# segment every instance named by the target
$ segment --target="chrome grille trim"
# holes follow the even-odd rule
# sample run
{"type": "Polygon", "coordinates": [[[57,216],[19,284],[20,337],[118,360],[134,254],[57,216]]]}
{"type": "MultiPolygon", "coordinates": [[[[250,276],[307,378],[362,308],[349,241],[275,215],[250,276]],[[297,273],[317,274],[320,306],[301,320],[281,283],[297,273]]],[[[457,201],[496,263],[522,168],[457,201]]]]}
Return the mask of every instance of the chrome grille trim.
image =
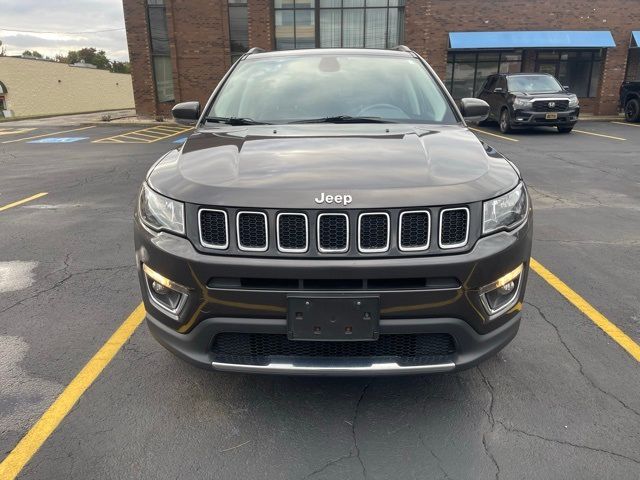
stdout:
{"type": "Polygon", "coordinates": [[[464,246],[468,243],[469,237],[470,213],[469,208],[465,207],[456,207],[452,208],[446,208],[441,210],[439,216],[439,234],[438,239],[440,249],[448,249],[459,248],[464,246]],[[444,213],[449,211],[466,211],[467,215],[466,228],[465,238],[463,242],[452,244],[443,245],[442,243],[443,223],[442,218],[444,213]]]}
{"type": "Polygon", "coordinates": [[[428,250],[430,245],[430,239],[431,235],[432,227],[431,215],[429,210],[411,210],[401,212],[399,216],[398,229],[398,247],[400,251],[410,252],[413,251],[421,251],[428,250]],[[424,246],[412,247],[403,247],[402,236],[402,222],[404,214],[413,214],[416,213],[426,213],[428,220],[428,227],[426,236],[427,242],[424,246]]]}
{"type": "Polygon", "coordinates": [[[258,211],[239,211],[236,216],[236,228],[237,244],[239,249],[243,251],[247,251],[262,252],[267,251],[269,247],[269,239],[268,218],[266,213],[258,211]],[[240,237],[240,217],[245,214],[255,214],[260,215],[264,218],[265,234],[265,246],[260,248],[254,247],[246,247],[242,245],[240,237]]]}
{"type": "Polygon", "coordinates": [[[200,244],[207,248],[223,250],[227,249],[229,245],[229,229],[228,216],[226,211],[224,210],[208,208],[200,208],[197,213],[198,221],[198,225],[200,244]],[[219,213],[223,213],[225,224],[226,240],[225,244],[221,245],[217,244],[211,244],[204,241],[202,234],[201,214],[206,211],[219,213]]]}
{"type": "Polygon", "coordinates": [[[323,253],[344,253],[349,250],[350,242],[350,233],[349,216],[345,213],[321,213],[317,215],[316,230],[317,244],[318,252],[323,253]],[[346,240],[344,249],[326,249],[321,246],[320,241],[321,236],[320,231],[320,219],[325,216],[340,216],[345,218],[346,222],[346,240]]]}
{"type": "Polygon", "coordinates": [[[278,250],[284,253],[304,253],[308,251],[309,245],[309,224],[307,215],[303,213],[294,213],[282,212],[277,214],[276,219],[276,226],[277,246],[278,250]],[[280,239],[280,216],[302,216],[305,221],[305,247],[300,249],[296,248],[285,248],[281,246],[280,239]]]}
{"type": "Polygon", "coordinates": [[[390,240],[390,232],[391,228],[390,223],[390,217],[388,213],[384,212],[368,212],[364,213],[361,213],[358,218],[358,230],[357,234],[358,240],[358,250],[362,253],[380,253],[385,252],[389,250],[390,240]],[[385,247],[377,248],[372,248],[366,249],[361,247],[361,228],[362,218],[368,216],[381,216],[379,215],[386,216],[387,221],[386,242],[385,247]]]}

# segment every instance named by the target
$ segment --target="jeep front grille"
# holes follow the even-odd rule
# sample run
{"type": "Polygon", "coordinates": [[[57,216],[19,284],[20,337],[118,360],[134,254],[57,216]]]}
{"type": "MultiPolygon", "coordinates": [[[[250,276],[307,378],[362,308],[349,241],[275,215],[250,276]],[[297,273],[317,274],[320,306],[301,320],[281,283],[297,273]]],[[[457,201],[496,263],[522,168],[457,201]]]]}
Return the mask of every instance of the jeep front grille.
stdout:
{"type": "MultiPolygon", "coordinates": [[[[355,209],[340,211],[306,210],[300,211],[283,211],[279,209],[247,210],[240,208],[229,208],[201,207],[189,208],[187,218],[187,234],[199,250],[212,253],[235,255],[250,254],[257,256],[281,256],[340,257],[344,256],[359,257],[429,255],[464,249],[471,247],[470,232],[478,232],[479,225],[474,226],[473,218],[480,215],[481,203],[472,206],[415,208],[401,209],[395,208],[382,211],[363,211],[355,209]],[[196,224],[197,229],[190,226],[196,224]]],[[[474,241],[478,233],[472,233],[474,241]]]]}
{"type": "Polygon", "coordinates": [[[465,207],[460,208],[441,209],[440,220],[440,248],[447,249],[460,247],[466,245],[468,240],[469,224],[469,210],[465,207]]]}
{"type": "Polygon", "coordinates": [[[249,251],[266,251],[268,247],[268,236],[267,217],[265,213],[261,212],[240,212],[237,216],[237,230],[238,246],[240,250],[249,251]]]}
{"type": "Polygon", "coordinates": [[[419,251],[429,249],[431,227],[431,220],[429,211],[408,211],[400,213],[400,219],[399,236],[400,234],[399,247],[401,251],[419,251]]]}
{"type": "Polygon", "coordinates": [[[318,243],[318,250],[322,253],[342,253],[347,251],[349,246],[349,219],[347,215],[343,213],[321,213],[318,217],[317,229],[318,243]]]}

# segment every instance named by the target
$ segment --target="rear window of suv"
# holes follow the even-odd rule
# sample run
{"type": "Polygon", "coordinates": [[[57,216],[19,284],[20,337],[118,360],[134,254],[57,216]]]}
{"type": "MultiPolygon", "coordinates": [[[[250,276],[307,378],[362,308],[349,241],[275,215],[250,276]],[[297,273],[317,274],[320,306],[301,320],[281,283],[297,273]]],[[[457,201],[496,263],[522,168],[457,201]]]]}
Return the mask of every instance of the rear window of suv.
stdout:
{"type": "Polygon", "coordinates": [[[221,89],[207,117],[244,118],[267,123],[287,123],[334,116],[371,117],[399,123],[425,123],[452,124],[458,121],[439,84],[417,58],[368,55],[326,54],[324,55],[276,56],[241,60],[221,89]]]}

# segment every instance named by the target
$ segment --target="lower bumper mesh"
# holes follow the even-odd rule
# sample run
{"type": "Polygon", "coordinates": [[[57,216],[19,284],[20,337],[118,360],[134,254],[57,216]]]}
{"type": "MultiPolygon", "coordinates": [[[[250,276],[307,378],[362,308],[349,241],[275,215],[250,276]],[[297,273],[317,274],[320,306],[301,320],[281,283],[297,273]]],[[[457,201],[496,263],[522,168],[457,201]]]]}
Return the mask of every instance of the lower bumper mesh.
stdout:
{"type": "Polygon", "coordinates": [[[375,341],[334,342],[310,341],[292,341],[284,334],[266,334],[222,333],[215,337],[212,347],[215,362],[251,365],[267,365],[274,361],[285,359],[291,361],[309,362],[344,359],[366,361],[393,361],[403,366],[424,365],[442,362],[455,353],[455,344],[452,336],[444,333],[414,334],[390,334],[382,335],[375,341]]]}

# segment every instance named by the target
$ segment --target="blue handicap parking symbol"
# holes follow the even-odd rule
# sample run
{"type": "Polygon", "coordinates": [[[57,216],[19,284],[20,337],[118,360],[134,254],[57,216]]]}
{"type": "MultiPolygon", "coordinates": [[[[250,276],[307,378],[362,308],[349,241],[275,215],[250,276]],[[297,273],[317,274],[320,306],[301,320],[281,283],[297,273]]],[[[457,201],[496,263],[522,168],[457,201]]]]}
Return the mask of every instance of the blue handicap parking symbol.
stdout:
{"type": "Polygon", "coordinates": [[[49,137],[31,141],[26,143],[70,143],[77,142],[82,140],[86,140],[90,137],[49,137]]]}
{"type": "Polygon", "coordinates": [[[176,144],[180,144],[184,143],[187,139],[189,137],[185,136],[183,137],[177,138],[177,139],[172,142],[172,143],[176,144]]]}

